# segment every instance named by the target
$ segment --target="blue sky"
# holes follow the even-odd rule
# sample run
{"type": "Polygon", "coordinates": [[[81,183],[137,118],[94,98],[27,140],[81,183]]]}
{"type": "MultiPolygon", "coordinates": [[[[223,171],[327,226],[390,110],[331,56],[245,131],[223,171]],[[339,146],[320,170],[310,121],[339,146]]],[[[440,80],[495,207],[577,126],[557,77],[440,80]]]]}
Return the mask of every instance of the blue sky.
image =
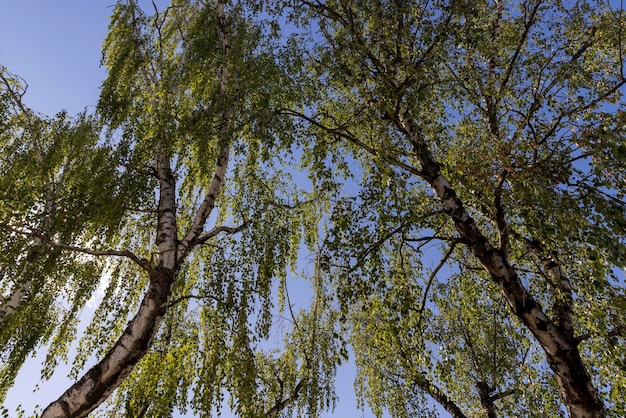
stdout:
{"type": "Polygon", "coordinates": [[[71,113],[77,113],[86,107],[95,105],[98,97],[100,84],[105,75],[104,69],[99,66],[102,42],[106,33],[112,0],[65,0],[52,2],[48,1],[20,0],[0,0],[0,63],[25,79],[30,86],[25,101],[33,109],[45,114],[53,114],[64,108],[71,113]]]}
{"type": "MultiPolygon", "coordinates": [[[[24,99],[27,106],[40,113],[50,115],[66,109],[71,115],[85,110],[92,111],[97,102],[101,83],[107,73],[100,67],[101,45],[107,30],[108,20],[114,0],[61,0],[57,1],[31,0],[0,0],[0,65],[6,66],[11,73],[21,76],[28,84],[28,92],[24,99]]],[[[65,378],[69,368],[60,367],[49,382],[40,382],[39,371],[46,351],[41,351],[39,360],[30,360],[19,376],[15,386],[9,393],[5,407],[13,414],[17,405],[21,403],[28,415],[38,405],[43,407],[56,398],[72,383],[65,378]],[[32,392],[38,384],[40,390],[32,392]]],[[[366,418],[373,415],[357,410],[353,389],[354,367],[349,365],[340,368],[337,383],[337,392],[340,398],[337,410],[327,416],[366,418]]]]}

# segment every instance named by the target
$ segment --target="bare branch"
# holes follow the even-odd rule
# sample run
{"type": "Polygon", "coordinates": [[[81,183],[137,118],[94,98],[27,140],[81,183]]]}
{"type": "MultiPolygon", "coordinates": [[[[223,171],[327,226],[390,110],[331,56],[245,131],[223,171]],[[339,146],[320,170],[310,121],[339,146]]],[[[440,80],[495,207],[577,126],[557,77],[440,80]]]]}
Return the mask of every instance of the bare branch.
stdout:
{"type": "MultiPolygon", "coordinates": [[[[345,139],[355,145],[372,155],[377,156],[381,156],[381,152],[373,147],[366,144],[350,133],[344,128],[338,127],[332,128],[324,125],[315,119],[299,112],[287,109],[280,109],[279,114],[297,117],[310,123],[314,126],[323,130],[328,133],[337,137],[345,139]]],[[[419,175],[420,171],[414,167],[397,159],[391,158],[387,156],[382,157],[390,164],[415,175],[419,175]]]]}
{"type": "Polygon", "coordinates": [[[420,306],[418,313],[419,317],[418,322],[416,329],[420,330],[424,311],[428,296],[429,291],[434,280],[437,274],[440,270],[445,264],[453,252],[457,243],[453,242],[442,258],[439,263],[431,273],[428,279],[427,283],[420,306]]]}

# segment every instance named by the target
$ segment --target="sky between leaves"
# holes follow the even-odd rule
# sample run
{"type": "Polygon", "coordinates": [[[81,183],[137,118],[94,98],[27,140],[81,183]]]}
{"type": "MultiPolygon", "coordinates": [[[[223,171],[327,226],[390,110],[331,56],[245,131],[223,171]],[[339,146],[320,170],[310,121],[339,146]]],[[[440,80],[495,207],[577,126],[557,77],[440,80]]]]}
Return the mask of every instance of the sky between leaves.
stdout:
{"type": "MultiPolygon", "coordinates": [[[[28,91],[24,99],[26,106],[45,115],[52,115],[64,109],[72,115],[83,111],[92,112],[97,102],[102,81],[106,75],[105,69],[100,67],[101,45],[107,31],[108,21],[115,0],[60,0],[56,1],[34,0],[0,0],[0,63],[12,73],[21,76],[28,85],[28,91]]],[[[40,357],[27,362],[17,379],[14,387],[8,394],[6,407],[12,414],[20,403],[28,414],[37,406],[44,407],[59,396],[71,383],[65,376],[70,368],[58,367],[50,381],[40,383],[40,367],[46,353],[43,349],[40,357]],[[37,384],[39,389],[33,392],[37,384]]],[[[361,411],[357,408],[353,387],[354,367],[351,363],[339,369],[336,384],[336,390],[339,397],[337,408],[324,416],[367,418],[373,415],[366,411],[361,411]]],[[[167,4],[166,0],[158,0],[157,5],[167,4]]],[[[83,318],[89,319],[89,312],[83,312],[83,318]]],[[[226,412],[223,417],[229,416],[226,412]]]]}

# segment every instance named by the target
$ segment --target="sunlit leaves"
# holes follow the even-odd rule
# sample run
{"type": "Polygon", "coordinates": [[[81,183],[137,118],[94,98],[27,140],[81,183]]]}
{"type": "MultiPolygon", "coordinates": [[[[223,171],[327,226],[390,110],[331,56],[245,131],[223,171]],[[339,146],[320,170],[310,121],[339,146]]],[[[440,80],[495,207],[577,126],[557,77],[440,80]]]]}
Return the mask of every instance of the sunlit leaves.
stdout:
{"type": "MultiPolygon", "coordinates": [[[[519,1],[449,2],[305,2],[295,11],[319,25],[312,70],[325,94],[305,119],[321,143],[305,160],[319,183],[341,180],[327,170],[336,154],[344,155],[351,172],[364,174],[342,181],[334,204],[325,254],[337,273],[338,294],[351,318],[356,355],[366,396],[380,414],[385,407],[402,417],[411,406],[406,387],[431,395],[425,380],[411,380],[410,364],[438,385],[468,413],[478,413],[486,406],[479,398],[478,384],[492,386],[493,407],[504,414],[538,416],[548,410],[559,414],[559,396],[546,364],[542,363],[532,339],[502,303],[495,288],[485,288],[488,278],[470,252],[459,250],[465,243],[446,220],[431,214],[440,207],[423,179],[430,180],[418,161],[425,148],[484,235],[515,268],[525,287],[557,322],[564,298],[561,284],[554,282],[525,243],[538,239],[572,286],[577,332],[598,338],[608,329],[623,335],[607,309],[621,294],[623,275],[609,284],[608,279],[624,260],[623,190],[623,136],[622,109],[614,105],[624,86],[622,57],[624,24],[622,13],[601,2],[547,2],[519,1]],[[412,312],[429,320],[412,324],[394,317],[406,309],[395,283],[401,276],[414,285],[412,312]],[[434,280],[418,261],[442,255],[450,241],[459,246],[452,256],[442,258],[441,278],[434,280]],[[412,342],[392,339],[394,326],[402,333],[430,341],[399,359],[395,353],[412,342]],[[399,377],[381,370],[406,367],[399,377]],[[432,281],[442,294],[426,293],[432,281]],[[438,345],[448,360],[439,358],[433,347],[438,345]],[[515,396],[497,396],[512,390],[515,396]],[[514,397],[525,399],[515,406],[514,397]]],[[[596,380],[599,388],[612,385],[600,372],[596,380]]],[[[611,360],[588,360],[590,369],[611,360]]]]}

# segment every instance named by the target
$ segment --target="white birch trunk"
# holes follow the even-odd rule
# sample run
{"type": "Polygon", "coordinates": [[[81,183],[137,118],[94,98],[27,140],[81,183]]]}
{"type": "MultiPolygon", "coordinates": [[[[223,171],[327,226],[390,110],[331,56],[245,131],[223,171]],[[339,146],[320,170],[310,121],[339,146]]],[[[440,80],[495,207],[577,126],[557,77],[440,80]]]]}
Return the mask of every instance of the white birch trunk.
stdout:
{"type": "Polygon", "coordinates": [[[492,280],[499,288],[514,314],[518,316],[535,337],[545,352],[548,363],[555,374],[559,387],[561,397],[571,418],[601,418],[605,416],[604,407],[593,384],[580,355],[576,340],[568,327],[569,322],[557,325],[547,316],[540,305],[527,291],[522,284],[514,267],[509,265],[503,250],[494,248],[464,207],[462,202],[446,178],[441,174],[439,166],[431,154],[410,116],[404,115],[397,122],[398,126],[410,141],[416,154],[422,165],[421,175],[428,182],[439,199],[444,211],[453,221],[459,233],[465,240],[470,250],[489,274],[492,280]]]}

